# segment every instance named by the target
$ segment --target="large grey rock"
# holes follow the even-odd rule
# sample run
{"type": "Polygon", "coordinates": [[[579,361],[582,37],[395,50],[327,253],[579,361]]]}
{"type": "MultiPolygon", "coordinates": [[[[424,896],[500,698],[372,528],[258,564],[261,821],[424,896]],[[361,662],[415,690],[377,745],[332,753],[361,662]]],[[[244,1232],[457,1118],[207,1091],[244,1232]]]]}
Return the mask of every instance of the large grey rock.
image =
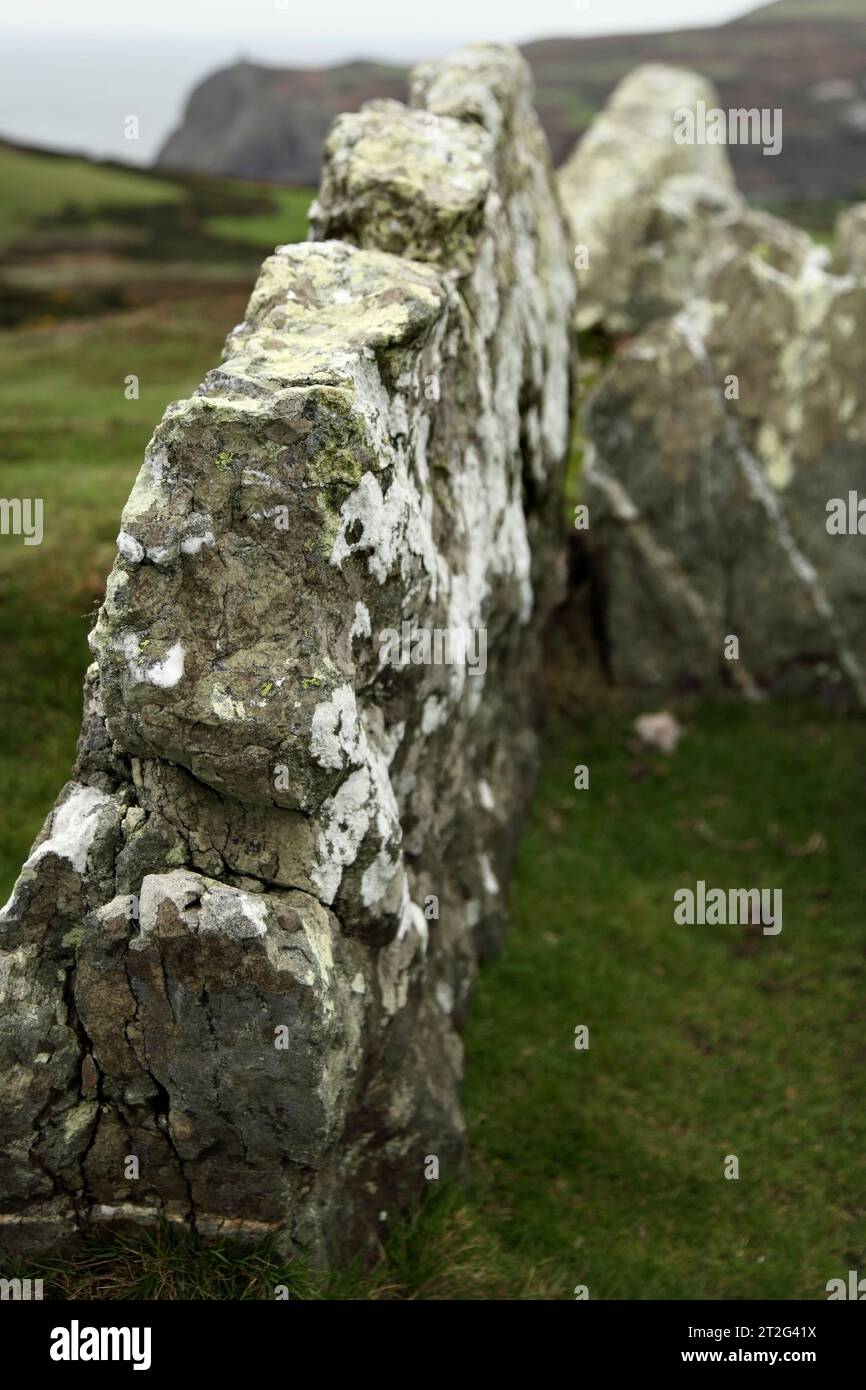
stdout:
{"type": "Polygon", "coordinates": [[[866,468],[866,282],[832,275],[824,248],[799,246],[799,234],[779,235],[750,246],[736,221],[726,233],[717,228],[699,270],[699,282],[678,313],[656,318],[617,352],[586,412],[587,447],[582,499],[589,509],[588,545],[604,620],[610,669],[617,680],[636,687],[693,690],[734,684],[747,693],[819,694],[856,704],[866,703],[866,586],[861,535],[828,530],[828,503],[861,489],[866,468]]]}
{"type": "Polygon", "coordinates": [[[643,235],[627,252],[628,299],[622,306],[611,304],[600,322],[609,334],[635,333],[656,319],[673,315],[709,293],[710,282],[716,279],[721,267],[749,252],[783,274],[796,276],[802,271],[814,248],[808,235],[779,218],[749,207],[744,198],[724,181],[693,175],[678,175],[665,180],[636,210],[635,221],[643,221],[643,235]]]}
{"type": "Polygon", "coordinates": [[[539,632],[564,582],[557,521],[569,427],[569,350],[575,298],[569,247],[523,61],[511,50],[478,47],[415,74],[411,112],[392,102],[340,120],[331,138],[311,244],[281,248],[265,262],[244,320],[194,397],[167,409],[124,512],[117,559],[94,633],[78,765],[26,863],[0,925],[0,1241],[6,1250],[46,1247],[99,1221],[172,1219],[206,1234],[275,1235],[284,1249],[314,1255],[374,1247],[382,1216],[418,1198],[433,1154],[443,1177],[460,1169],[460,1028],[480,954],[500,938],[510,866],[535,762],[532,714],[539,632]],[[380,635],[400,627],[486,634],[486,663],[391,664],[380,635]]]}
{"type": "MultiPolygon", "coordinates": [[[[675,114],[684,108],[694,111],[701,100],[710,108],[718,104],[714,88],[706,79],[683,68],[650,63],[637,68],[619,83],[609,101],[558,174],[560,192],[578,253],[584,248],[588,264],[584,267],[578,254],[579,278],[578,324],[581,329],[601,324],[611,333],[631,332],[649,315],[640,307],[646,294],[640,283],[648,261],[651,272],[664,260],[656,198],[670,179],[690,177],[704,180],[712,202],[706,216],[728,216],[736,199],[733,176],[724,146],[676,143],[675,114]]],[[[680,208],[664,209],[663,214],[677,220],[680,208]]]]}

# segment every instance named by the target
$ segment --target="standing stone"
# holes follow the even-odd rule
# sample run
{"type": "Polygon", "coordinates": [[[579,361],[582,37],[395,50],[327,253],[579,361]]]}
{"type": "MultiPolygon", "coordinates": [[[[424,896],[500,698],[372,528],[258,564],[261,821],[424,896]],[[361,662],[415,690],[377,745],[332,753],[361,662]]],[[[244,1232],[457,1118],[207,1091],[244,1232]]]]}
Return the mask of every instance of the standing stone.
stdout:
{"type": "MultiPolygon", "coordinates": [[[[635,336],[620,344],[585,412],[586,449],[581,500],[589,509],[588,547],[611,673],[621,683],[643,689],[694,691],[733,685],[748,694],[822,695],[847,704],[866,703],[866,593],[862,534],[831,527],[832,503],[862,493],[866,470],[866,281],[830,273],[828,251],[780,220],[752,211],[724,184],[676,176],[657,189],[651,226],[659,248],[657,267],[638,247],[632,278],[635,336]]],[[[668,99],[659,97],[660,120],[668,111],[668,99]]]]}
{"type": "Polygon", "coordinates": [[[685,110],[695,111],[701,100],[710,109],[718,103],[714,87],[704,78],[683,68],[650,63],[637,68],[619,83],[602,113],[594,121],[558,175],[560,193],[572,231],[579,270],[578,326],[584,330],[601,323],[609,333],[631,332],[645,318],[637,285],[645,262],[659,263],[663,256],[655,224],[655,200],[662,186],[675,177],[696,177],[707,182],[713,200],[724,206],[724,192],[734,193],[734,179],[724,146],[676,143],[675,113],[685,110]],[[581,248],[588,263],[581,265],[581,248]]]}
{"type": "Polygon", "coordinates": [[[123,514],[116,561],[94,632],[79,757],[0,918],[0,1241],[6,1250],[46,1249],[98,1222],[173,1220],[206,1236],[276,1237],[282,1250],[318,1258],[374,1248],[386,1216],[418,1199],[430,1153],[446,1177],[459,1171],[463,1144],[460,1031],[480,955],[502,936],[508,878],[534,768],[533,710],[540,630],[564,583],[557,520],[569,427],[569,354],[575,295],[569,247],[524,62],[512,49],[474,48],[415,74],[412,109],[384,102],[335,124],[310,244],[282,247],[265,262],[243,322],[194,396],[167,408],[123,514]]]}

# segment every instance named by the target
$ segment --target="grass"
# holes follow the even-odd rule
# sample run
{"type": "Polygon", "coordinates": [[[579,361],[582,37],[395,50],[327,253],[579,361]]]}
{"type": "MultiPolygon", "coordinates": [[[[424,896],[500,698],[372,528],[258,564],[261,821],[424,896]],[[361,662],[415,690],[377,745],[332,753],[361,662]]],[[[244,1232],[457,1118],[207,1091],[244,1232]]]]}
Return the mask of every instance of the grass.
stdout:
{"type": "Polygon", "coordinates": [[[278,244],[305,239],[312,190],[198,175],[168,174],[158,178],[151,173],[62,156],[48,156],[0,143],[0,328],[51,324],[57,320],[91,318],[124,309],[204,293],[206,284],[249,292],[263,256],[278,244]]]}
{"type": "Polygon", "coordinates": [[[601,1298],[816,1298],[836,1273],[862,1264],[866,1127],[862,1109],[865,930],[859,905],[865,812],[856,792],[857,768],[866,750],[866,727],[795,706],[752,707],[723,703],[698,705],[685,714],[689,734],[669,762],[634,750],[624,716],[599,715],[579,729],[557,722],[547,730],[545,772],[514,883],[514,930],[502,956],[481,982],[467,1039],[469,1132],[484,1161],[498,1238],[528,1261],[546,1262],[559,1296],[568,1296],[569,1279],[601,1298]],[[782,934],[772,939],[740,927],[681,927],[672,922],[673,893],[701,878],[711,885],[782,887],[786,912],[782,934]],[[590,791],[572,791],[571,769],[580,762],[590,767],[590,791]],[[589,1051],[577,1053],[570,1044],[577,1024],[590,1028],[589,1051]],[[723,1179],[723,1160],[730,1153],[740,1157],[740,1181],[723,1179]],[[826,842],[826,853],[801,851],[826,842]]]}
{"type": "Polygon", "coordinates": [[[4,195],[0,199],[0,245],[20,239],[39,219],[58,216],[64,212],[91,213],[105,206],[122,206],[136,208],[180,201],[184,191],[178,184],[143,173],[123,170],[109,165],[103,166],[85,159],[30,153],[0,145],[0,186],[4,195]]]}
{"type": "Polygon", "coordinates": [[[273,209],[258,214],[214,216],[206,219],[205,226],[210,234],[227,240],[247,243],[265,252],[272,250],[276,245],[305,240],[307,233],[307,214],[311,198],[310,190],[293,188],[274,189],[270,190],[273,209]]]}

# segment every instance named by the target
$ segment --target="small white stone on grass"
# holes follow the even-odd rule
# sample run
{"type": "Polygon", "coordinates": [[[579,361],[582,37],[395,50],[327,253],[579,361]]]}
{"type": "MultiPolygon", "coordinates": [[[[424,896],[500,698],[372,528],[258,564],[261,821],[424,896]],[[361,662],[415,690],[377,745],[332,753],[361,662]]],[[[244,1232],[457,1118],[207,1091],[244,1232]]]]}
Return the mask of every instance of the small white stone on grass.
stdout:
{"type": "Polygon", "coordinates": [[[642,742],[667,754],[674,753],[683,732],[682,727],[674,716],[666,710],[658,713],[641,715],[634,722],[633,728],[642,742]]]}

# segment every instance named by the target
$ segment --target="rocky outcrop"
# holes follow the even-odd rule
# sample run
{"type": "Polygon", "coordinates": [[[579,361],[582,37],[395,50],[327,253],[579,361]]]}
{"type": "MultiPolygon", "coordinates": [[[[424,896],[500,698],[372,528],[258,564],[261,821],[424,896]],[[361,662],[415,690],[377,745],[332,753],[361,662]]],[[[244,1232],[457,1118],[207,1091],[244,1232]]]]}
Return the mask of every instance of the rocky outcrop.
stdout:
{"type": "Polygon", "coordinates": [[[376,97],[405,98],[407,70],[371,62],[352,62],[328,69],[281,69],[244,61],[210,74],[193,89],[178,127],[169,134],[156,160],[161,168],[289,182],[314,187],[322,173],[322,146],[333,119],[343,111],[357,111],[364,102],[376,97]]]}
{"type": "Polygon", "coordinates": [[[275,1236],[283,1250],[316,1257],[374,1247],[386,1216],[417,1199],[430,1175],[458,1172],[462,1148],[460,1029],[480,955],[502,935],[509,869],[535,763],[532,712],[539,631],[563,584],[557,519],[569,425],[569,352],[574,290],[569,248],[523,61],[511,50],[476,47],[414,75],[412,110],[390,102],[341,119],[332,135],[310,244],[282,247],[266,261],[243,321],[195,395],[167,409],[123,514],[116,561],[94,633],[78,764],[23,869],[0,925],[0,1241],[5,1249],[43,1249],[97,1222],[173,1220],[206,1235],[275,1236]]]}
{"type": "MultiPolygon", "coordinates": [[[[617,203],[617,226],[636,224],[641,236],[604,245],[604,220],[599,218],[594,265],[627,259],[620,290],[600,304],[601,323],[610,331],[630,327],[635,336],[620,344],[585,412],[586,451],[581,502],[589,508],[587,540],[612,675],[625,684],[648,689],[698,690],[731,684],[748,693],[819,694],[856,705],[866,702],[866,592],[856,514],[851,532],[849,499],[863,483],[866,449],[866,282],[829,272],[829,253],[783,221],[748,210],[723,174],[715,184],[703,177],[664,178],[645,204],[643,190],[629,206],[618,190],[631,188],[632,153],[625,107],[617,103],[624,176],[619,178],[612,148],[599,195],[617,203]],[[845,499],[845,530],[836,515],[845,499]]],[[[633,107],[638,144],[647,123],[645,109],[633,107]]],[[[659,92],[660,122],[669,114],[668,94],[659,92]]],[[[639,73],[634,86],[647,89],[639,73]]]]}

